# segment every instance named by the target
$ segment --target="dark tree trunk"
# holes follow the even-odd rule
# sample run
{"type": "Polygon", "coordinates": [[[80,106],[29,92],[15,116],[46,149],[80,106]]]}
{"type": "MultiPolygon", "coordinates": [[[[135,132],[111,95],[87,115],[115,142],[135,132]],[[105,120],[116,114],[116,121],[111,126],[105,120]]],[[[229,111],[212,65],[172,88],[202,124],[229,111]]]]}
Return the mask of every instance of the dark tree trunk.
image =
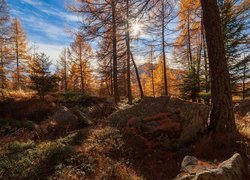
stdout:
{"type": "Polygon", "coordinates": [[[4,67],[4,62],[3,51],[3,47],[1,47],[1,55],[0,68],[0,72],[1,82],[0,80],[1,84],[1,88],[4,89],[5,87],[5,82],[4,67]]]}
{"type": "Polygon", "coordinates": [[[153,47],[151,47],[150,56],[150,63],[151,77],[152,89],[152,93],[153,97],[155,97],[155,93],[154,78],[154,71],[153,56],[153,47]]]}
{"type": "Polygon", "coordinates": [[[208,49],[209,65],[210,69],[211,87],[212,103],[212,107],[210,119],[210,129],[219,132],[235,132],[236,128],[234,119],[233,108],[232,95],[230,85],[230,77],[228,69],[227,64],[225,53],[223,35],[221,30],[221,26],[219,12],[216,0],[201,0],[202,7],[203,11],[204,24],[206,33],[206,37],[208,49]]]}
{"type": "Polygon", "coordinates": [[[144,94],[141,82],[139,74],[138,69],[134,60],[134,58],[132,53],[130,50],[131,59],[135,69],[137,79],[140,92],[141,99],[145,98],[144,97],[144,94]]]}
{"type": "Polygon", "coordinates": [[[67,70],[67,63],[65,59],[64,70],[64,88],[65,94],[68,90],[68,84],[67,81],[68,83],[67,70]]]}
{"type": "Polygon", "coordinates": [[[165,5],[163,0],[162,2],[162,25],[161,23],[162,29],[162,47],[163,63],[163,68],[164,84],[164,95],[166,95],[167,97],[168,93],[168,84],[167,80],[166,67],[166,60],[165,45],[165,13],[164,9],[165,11],[165,5]]]}
{"type": "Polygon", "coordinates": [[[246,82],[245,84],[246,78],[246,72],[247,68],[245,63],[244,66],[243,73],[242,86],[242,95],[243,101],[245,99],[246,95],[246,82]]]}
{"type": "Polygon", "coordinates": [[[84,80],[83,68],[82,59],[82,45],[80,42],[79,49],[79,62],[80,72],[81,86],[81,93],[84,94],[85,93],[84,80]]]}
{"type": "Polygon", "coordinates": [[[126,19],[127,17],[126,26],[127,26],[126,29],[126,39],[127,55],[127,92],[128,104],[132,104],[132,98],[131,85],[130,68],[130,34],[129,30],[130,32],[129,21],[129,0],[126,0],[126,19]]]}
{"type": "Polygon", "coordinates": [[[19,34],[17,20],[16,22],[16,28],[15,26],[16,30],[15,28],[16,32],[15,31],[16,35],[15,39],[16,51],[16,66],[17,70],[16,68],[17,78],[17,89],[18,91],[21,87],[20,86],[20,72],[19,67],[20,69],[19,64],[19,49],[18,34],[19,34]]]}
{"type": "Polygon", "coordinates": [[[187,31],[188,35],[187,33],[188,37],[188,49],[189,57],[189,61],[190,65],[189,63],[190,67],[188,68],[192,69],[193,67],[192,51],[191,46],[191,42],[190,27],[190,13],[188,10],[188,23],[187,27],[188,25],[187,29],[188,27],[187,31]]]}
{"type": "Polygon", "coordinates": [[[117,39],[116,34],[117,36],[116,17],[116,4],[115,0],[112,0],[112,5],[111,3],[112,9],[112,35],[113,51],[113,79],[114,91],[114,95],[115,101],[116,103],[120,101],[118,85],[117,74],[118,74],[117,71],[117,39]]]}

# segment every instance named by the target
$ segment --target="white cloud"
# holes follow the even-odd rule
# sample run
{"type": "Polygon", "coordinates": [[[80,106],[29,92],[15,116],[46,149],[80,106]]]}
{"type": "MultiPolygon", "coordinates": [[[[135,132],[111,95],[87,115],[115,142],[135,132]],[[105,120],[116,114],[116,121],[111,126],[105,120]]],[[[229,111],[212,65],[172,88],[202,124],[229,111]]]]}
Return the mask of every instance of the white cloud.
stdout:
{"type": "Polygon", "coordinates": [[[56,60],[57,60],[61,52],[65,46],[58,44],[53,45],[44,43],[38,43],[40,42],[36,43],[36,46],[38,46],[38,51],[44,52],[45,54],[49,56],[53,63],[54,64],[56,64],[56,60]]]}
{"type": "Polygon", "coordinates": [[[38,18],[34,16],[31,15],[29,16],[22,17],[22,20],[29,24],[31,24],[33,30],[44,33],[47,37],[51,38],[56,40],[57,39],[61,37],[62,38],[67,36],[67,32],[66,34],[65,29],[63,26],[57,26],[55,25],[42,20],[41,18],[38,18]]]}
{"type": "Polygon", "coordinates": [[[51,7],[51,6],[38,0],[20,0],[24,3],[26,3],[36,8],[40,11],[48,15],[57,16],[59,18],[66,20],[68,22],[75,22],[79,21],[79,19],[77,15],[67,12],[65,8],[65,11],[60,10],[56,8],[51,7]]]}
{"type": "Polygon", "coordinates": [[[43,3],[39,0],[20,0],[24,3],[26,3],[33,6],[41,6],[42,4],[43,3]]]}

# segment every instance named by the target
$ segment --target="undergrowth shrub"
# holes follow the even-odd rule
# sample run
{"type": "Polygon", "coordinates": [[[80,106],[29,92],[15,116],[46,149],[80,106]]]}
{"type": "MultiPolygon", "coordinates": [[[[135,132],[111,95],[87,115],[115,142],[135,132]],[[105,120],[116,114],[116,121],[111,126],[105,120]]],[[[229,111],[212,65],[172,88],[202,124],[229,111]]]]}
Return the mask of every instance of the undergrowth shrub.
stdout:
{"type": "Polygon", "coordinates": [[[45,173],[47,172],[54,173],[54,167],[58,164],[63,162],[71,157],[75,153],[71,145],[75,143],[75,138],[80,135],[78,133],[74,133],[64,137],[58,139],[54,141],[47,141],[36,143],[30,140],[25,142],[17,141],[11,142],[0,148],[0,179],[23,179],[41,177],[46,177],[50,175],[45,173]],[[46,170],[48,163],[50,170],[46,170]],[[41,168],[45,166],[46,168],[41,168]]]}

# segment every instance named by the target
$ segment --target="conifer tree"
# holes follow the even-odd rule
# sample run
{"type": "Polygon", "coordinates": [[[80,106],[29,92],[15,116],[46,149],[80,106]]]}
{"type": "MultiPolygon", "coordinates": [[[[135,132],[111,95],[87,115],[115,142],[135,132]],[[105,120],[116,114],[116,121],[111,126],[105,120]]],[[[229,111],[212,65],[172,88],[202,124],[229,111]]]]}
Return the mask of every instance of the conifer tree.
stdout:
{"type": "Polygon", "coordinates": [[[40,96],[41,100],[44,100],[45,95],[54,88],[56,87],[56,84],[57,80],[56,76],[51,74],[50,69],[50,65],[51,67],[52,63],[49,58],[45,53],[37,53],[29,64],[29,66],[30,78],[32,83],[31,88],[37,91],[38,95],[40,96]]]}
{"type": "Polygon", "coordinates": [[[0,87],[1,89],[5,89],[7,85],[7,78],[8,70],[8,66],[10,63],[9,58],[10,48],[8,47],[9,41],[9,22],[10,18],[8,6],[6,1],[5,0],[1,0],[0,3],[0,87]]]}
{"type": "Polygon", "coordinates": [[[13,60],[15,65],[14,72],[13,71],[14,85],[15,89],[21,89],[24,84],[24,72],[26,67],[25,67],[27,63],[27,49],[26,34],[23,28],[22,27],[21,23],[18,18],[14,18],[11,23],[10,31],[11,35],[12,47],[13,50],[11,54],[13,60]]]}
{"type": "Polygon", "coordinates": [[[74,42],[72,43],[70,48],[69,51],[69,58],[70,58],[72,63],[77,65],[79,74],[80,82],[80,87],[82,94],[85,94],[86,92],[86,85],[88,78],[90,75],[89,59],[90,59],[92,51],[90,45],[84,41],[83,36],[79,33],[78,33],[75,38],[74,42]]]}

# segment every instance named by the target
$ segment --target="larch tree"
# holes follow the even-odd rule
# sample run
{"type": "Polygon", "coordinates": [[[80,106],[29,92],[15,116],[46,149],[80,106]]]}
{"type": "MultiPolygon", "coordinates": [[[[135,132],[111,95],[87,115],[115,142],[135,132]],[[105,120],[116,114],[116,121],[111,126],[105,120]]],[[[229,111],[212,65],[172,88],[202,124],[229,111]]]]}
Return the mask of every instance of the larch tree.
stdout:
{"type": "Polygon", "coordinates": [[[162,74],[163,72],[163,84],[164,82],[163,91],[163,95],[169,95],[168,89],[169,83],[168,85],[167,68],[167,48],[169,48],[171,43],[169,39],[167,39],[173,32],[169,26],[170,26],[170,22],[175,18],[174,15],[174,5],[172,2],[165,0],[160,0],[158,1],[152,1],[151,5],[152,9],[152,10],[148,12],[147,25],[147,31],[151,37],[153,38],[149,40],[149,43],[154,45],[155,47],[159,47],[159,49],[154,48],[157,52],[161,52],[163,67],[162,74]]]}
{"type": "Polygon", "coordinates": [[[21,23],[18,18],[14,18],[12,21],[10,29],[11,34],[12,46],[13,47],[12,58],[16,67],[15,68],[14,76],[15,80],[14,79],[15,89],[21,89],[23,84],[22,84],[24,73],[25,66],[27,58],[27,49],[26,34],[23,28],[22,27],[21,23]]]}
{"type": "Polygon", "coordinates": [[[87,40],[91,40],[96,39],[101,40],[106,33],[110,33],[112,41],[112,65],[113,91],[115,102],[119,102],[120,100],[118,81],[118,55],[117,48],[118,14],[119,14],[118,7],[118,2],[114,0],[106,1],[92,0],[94,1],[85,0],[70,5],[70,9],[74,12],[80,13],[84,21],[81,26],[81,29],[84,37],[88,37],[87,40]]]}
{"type": "Polygon", "coordinates": [[[59,57],[59,61],[58,62],[60,74],[60,79],[62,83],[62,86],[64,90],[64,92],[67,92],[68,90],[68,72],[69,67],[68,50],[69,52],[68,48],[64,48],[61,53],[59,57]]]}
{"type": "Polygon", "coordinates": [[[10,18],[9,13],[7,2],[5,0],[1,0],[0,3],[0,88],[2,89],[6,88],[7,78],[6,78],[8,71],[8,67],[7,67],[10,63],[9,59],[8,59],[10,51],[10,49],[8,45],[9,43],[9,22],[10,18]]]}
{"type": "Polygon", "coordinates": [[[129,19],[130,21],[130,0],[126,0],[126,40],[127,56],[127,92],[128,104],[132,104],[132,100],[131,83],[131,74],[130,69],[131,65],[130,60],[130,24],[129,19]]]}
{"type": "Polygon", "coordinates": [[[79,33],[78,33],[75,38],[73,43],[72,43],[70,48],[68,52],[69,52],[69,56],[72,62],[72,63],[77,65],[80,77],[81,90],[82,94],[85,94],[86,92],[86,85],[88,74],[90,73],[89,66],[89,59],[91,55],[92,51],[90,45],[84,41],[83,36],[79,33]]]}
{"type": "Polygon", "coordinates": [[[222,31],[221,24],[220,16],[218,6],[216,0],[201,0],[202,9],[203,11],[204,25],[206,33],[206,37],[208,50],[209,64],[210,70],[211,86],[212,108],[210,118],[210,126],[209,124],[210,129],[219,132],[230,132],[228,133],[234,132],[236,128],[233,111],[233,106],[231,89],[230,84],[230,77],[228,68],[227,64],[226,53],[224,45],[224,39],[222,31]]]}

